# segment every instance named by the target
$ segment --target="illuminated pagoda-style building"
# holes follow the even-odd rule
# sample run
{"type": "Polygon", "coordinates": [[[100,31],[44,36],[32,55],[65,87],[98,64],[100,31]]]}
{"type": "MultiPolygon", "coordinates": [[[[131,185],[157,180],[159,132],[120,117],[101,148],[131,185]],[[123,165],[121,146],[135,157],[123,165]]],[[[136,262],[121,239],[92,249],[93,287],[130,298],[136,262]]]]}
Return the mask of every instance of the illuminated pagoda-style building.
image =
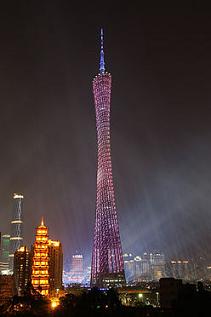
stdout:
{"type": "Polygon", "coordinates": [[[96,114],[97,141],[98,147],[98,157],[97,180],[96,215],[95,222],[94,239],[92,256],[91,279],[91,286],[103,287],[114,286],[121,286],[125,284],[124,264],[117,215],[115,200],[112,170],[110,142],[110,110],[111,88],[111,74],[105,71],[103,40],[103,31],[101,28],[101,40],[100,63],[99,74],[93,79],[93,89],[96,114]]]}
{"type": "Polygon", "coordinates": [[[33,248],[32,274],[31,280],[33,288],[42,295],[47,296],[49,295],[49,261],[48,240],[48,228],[44,225],[44,221],[42,220],[40,225],[36,230],[36,237],[33,248]]]}

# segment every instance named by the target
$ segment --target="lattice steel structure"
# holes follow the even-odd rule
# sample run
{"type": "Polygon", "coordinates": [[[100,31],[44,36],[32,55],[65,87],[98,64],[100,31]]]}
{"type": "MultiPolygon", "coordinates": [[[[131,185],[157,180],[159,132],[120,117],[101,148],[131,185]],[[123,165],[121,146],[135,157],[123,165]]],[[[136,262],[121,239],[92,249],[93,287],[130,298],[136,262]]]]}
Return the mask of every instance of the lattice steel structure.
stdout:
{"type": "Polygon", "coordinates": [[[23,200],[24,196],[22,194],[18,194],[14,193],[13,197],[14,201],[13,214],[12,213],[11,227],[10,246],[10,255],[9,253],[10,261],[9,259],[10,265],[9,263],[11,274],[13,271],[13,265],[14,255],[15,251],[19,249],[23,244],[23,200]]]}
{"type": "Polygon", "coordinates": [[[98,149],[97,187],[96,208],[96,213],[93,250],[92,256],[91,279],[91,286],[103,287],[112,286],[121,286],[125,284],[125,279],[123,257],[116,209],[114,191],[112,172],[110,141],[110,110],[111,88],[111,74],[105,71],[104,53],[103,44],[103,31],[101,28],[101,40],[100,63],[99,74],[93,79],[93,88],[96,116],[97,139],[98,149]]]}

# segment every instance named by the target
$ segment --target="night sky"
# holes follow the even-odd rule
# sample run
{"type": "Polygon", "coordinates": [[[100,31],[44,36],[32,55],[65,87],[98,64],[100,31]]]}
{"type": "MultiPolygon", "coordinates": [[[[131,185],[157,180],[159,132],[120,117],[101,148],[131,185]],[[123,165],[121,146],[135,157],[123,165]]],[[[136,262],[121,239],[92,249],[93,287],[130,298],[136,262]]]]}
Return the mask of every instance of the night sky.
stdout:
{"type": "Polygon", "coordinates": [[[97,156],[95,122],[95,112],[92,91],[92,79],[98,73],[99,50],[99,28],[104,26],[106,67],[113,77],[111,113],[112,161],[117,206],[123,250],[141,253],[146,250],[162,251],[168,255],[205,255],[211,253],[211,23],[210,11],[192,6],[170,8],[157,1],[157,5],[149,1],[147,5],[125,5],[121,2],[103,2],[87,1],[87,6],[80,3],[73,5],[72,1],[9,1],[1,7],[0,28],[0,141],[0,231],[8,233],[12,207],[12,192],[24,193],[24,231],[25,241],[29,246],[34,240],[35,229],[43,215],[52,239],[62,240],[66,258],[77,250],[90,259],[95,213],[96,171],[97,156]]]}

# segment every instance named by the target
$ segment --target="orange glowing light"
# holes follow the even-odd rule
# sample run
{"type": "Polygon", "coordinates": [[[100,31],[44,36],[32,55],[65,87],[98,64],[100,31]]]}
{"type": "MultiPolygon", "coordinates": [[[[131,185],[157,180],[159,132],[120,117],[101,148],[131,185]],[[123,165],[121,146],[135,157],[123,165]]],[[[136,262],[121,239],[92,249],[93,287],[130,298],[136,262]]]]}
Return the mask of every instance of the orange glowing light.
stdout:
{"type": "Polygon", "coordinates": [[[51,308],[54,309],[59,306],[60,302],[59,304],[59,299],[57,298],[52,298],[51,301],[51,308]]]}

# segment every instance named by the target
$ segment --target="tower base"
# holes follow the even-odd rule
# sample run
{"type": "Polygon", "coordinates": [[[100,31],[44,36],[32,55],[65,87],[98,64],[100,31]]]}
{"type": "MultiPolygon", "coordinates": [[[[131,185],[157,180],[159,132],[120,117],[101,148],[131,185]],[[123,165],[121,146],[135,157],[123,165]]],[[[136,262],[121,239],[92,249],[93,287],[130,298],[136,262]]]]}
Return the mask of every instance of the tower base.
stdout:
{"type": "Polygon", "coordinates": [[[109,273],[104,275],[97,278],[95,284],[93,280],[92,287],[105,288],[115,288],[124,287],[126,283],[125,280],[125,276],[124,272],[121,273],[109,273]]]}

